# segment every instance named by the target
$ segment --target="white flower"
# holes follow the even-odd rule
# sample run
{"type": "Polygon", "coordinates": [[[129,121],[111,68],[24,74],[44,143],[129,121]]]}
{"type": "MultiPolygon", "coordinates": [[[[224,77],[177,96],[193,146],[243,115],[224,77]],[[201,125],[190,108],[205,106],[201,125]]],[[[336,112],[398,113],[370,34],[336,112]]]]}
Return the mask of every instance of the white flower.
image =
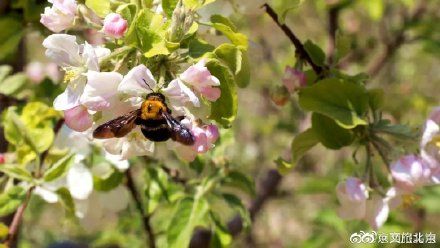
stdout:
{"type": "Polygon", "coordinates": [[[51,7],[46,7],[43,14],[41,16],[40,22],[49,29],[54,32],[60,32],[66,29],[71,28],[74,24],[75,17],[77,13],[77,4],[75,0],[47,0],[54,5],[51,7]]]}
{"type": "Polygon", "coordinates": [[[349,220],[358,219],[362,219],[365,215],[366,205],[366,201],[368,197],[368,192],[364,183],[358,178],[350,177],[345,182],[341,182],[338,184],[336,189],[337,197],[341,205],[338,211],[339,216],[344,219],[349,220]]]}
{"type": "Polygon", "coordinates": [[[73,198],[81,200],[87,199],[93,190],[93,177],[91,172],[86,166],[81,163],[74,163],[71,167],[67,173],[66,179],[67,181],[67,186],[73,198]]]}
{"type": "Polygon", "coordinates": [[[117,103],[117,97],[115,97],[117,93],[118,86],[122,79],[122,75],[116,72],[104,72],[89,71],[87,74],[87,83],[84,88],[83,92],[80,98],[80,103],[90,110],[97,111],[101,111],[109,108],[113,105],[117,103]]]}
{"type": "Polygon", "coordinates": [[[433,110],[425,124],[425,126],[422,137],[421,144],[421,156],[424,160],[428,162],[429,166],[434,169],[440,167],[440,107],[438,107],[433,110]]]}
{"type": "Polygon", "coordinates": [[[46,56],[53,60],[57,64],[63,68],[66,72],[64,81],[68,83],[65,91],[54,100],[54,108],[57,110],[67,110],[80,105],[80,98],[86,83],[86,78],[85,74],[88,70],[99,71],[99,59],[109,54],[109,50],[104,48],[94,47],[88,44],[80,45],[76,44],[76,38],[77,37],[65,34],[54,34],[49,36],[43,41],[43,45],[46,49],[46,56]]]}
{"type": "Polygon", "coordinates": [[[114,158],[121,160],[125,160],[135,156],[142,156],[149,155],[154,152],[154,142],[150,141],[144,137],[139,127],[137,127],[124,137],[120,138],[114,138],[103,140],[102,143],[107,152],[111,154],[119,156],[114,158]]]}

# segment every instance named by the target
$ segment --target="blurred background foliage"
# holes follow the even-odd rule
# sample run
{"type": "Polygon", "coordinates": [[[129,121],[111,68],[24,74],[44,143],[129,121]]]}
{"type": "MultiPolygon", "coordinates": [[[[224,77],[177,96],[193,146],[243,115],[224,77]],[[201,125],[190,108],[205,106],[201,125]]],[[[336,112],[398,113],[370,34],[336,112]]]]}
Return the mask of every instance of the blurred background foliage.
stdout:
{"type": "MultiPolygon", "coordinates": [[[[385,114],[396,123],[403,123],[419,130],[432,107],[439,104],[440,76],[439,72],[440,38],[440,3],[436,0],[300,0],[273,0],[268,2],[280,13],[285,12],[285,21],[302,41],[311,40],[329,54],[332,50],[329,40],[329,19],[336,14],[337,24],[337,45],[343,53],[338,64],[331,65],[343,69],[350,75],[365,72],[371,76],[367,86],[383,88],[385,92],[385,114]]],[[[265,1],[219,0],[203,9],[201,13],[229,15],[240,30],[250,38],[249,52],[252,79],[249,87],[239,90],[239,112],[232,128],[222,135],[221,144],[210,153],[190,165],[196,167],[201,165],[206,158],[226,162],[231,169],[238,168],[255,180],[257,193],[267,189],[267,175],[276,168],[275,160],[281,158],[287,161],[291,159],[291,143],[294,135],[310,126],[310,119],[298,107],[296,96],[292,96],[286,105],[281,107],[274,104],[270,96],[277,86],[281,86],[285,66],[295,64],[295,51],[290,42],[260,7],[265,1]]],[[[359,174],[363,166],[356,164],[352,157],[355,146],[335,152],[318,145],[301,159],[295,169],[282,175],[277,173],[273,186],[276,190],[264,198],[264,205],[255,211],[251,227],[235,237],[224,236],[222,242],[235,247],[346,247],[351,233],[370,228],[365,223],[356,221],[344,222],[336,214],[337,203],[335,189],[337,182],[351,175],[359,174]]],[[[33,197],[24,222],[20,247],[42,247],[65,240],[70,240],[95,247],[144,247],[142,223],[133,205],[117,215],[113,213],[106,214],[106,206],[94,205],[95,218],[78,223],[64,218],[64,211],[57,205],[49,205],[37,197],[33,197]]],[[[12,8],[2,9],[0,21],[0,62],[12,65],[14,73],[22,71],[25,64],[35,61],[46,62],[41,43],[47,33],[38,22],[39,15],[47,1],[13,0],[12,8]]],[[[412,205],[393,211],[389,219],[379,232],[435,232],[440,230],[440,187],[431,187],[419,192],[417,198],[412,205]]],[[[30,84],[22,74],[15,74],[13,90],[5,87],[10,84],[1,79],[0,92],[19,91],[19,99],[10,100],[3,96],[1,109],[22,99],[43,101],[50,106],[52,100],[62,88],[47,78],[39,85],[30,84]]],[[[171,207],[160,205],[152,221],[158,232],[165,232],[171,211],[171,207]]],[[[418,141],[407,143],[397,140],[394,158],[404,153],[416,153],[418,148],[418,141]]],[[[197,177],[195,173],[176,160],[166,165],[171,168],[179,170],[179,176],[186,178],[197,177]]],[[[254,206],[252,195],[242,194],[247,206],[254,206]]],[[[209,34],[210,41],[221,43],[220,38],[209,34]]],[[[220,215],[233,217],[233,213],[219,211],[220,215]]],[[[382,166],[379,158],[374,158],[374,166],[382,166]]],[[[138,180],[146,176],[139,169],[138,180]]],[[[143,161],[137,161],[137,169],[143,165],[143,161]]],[[[394,243],[384,247],[395,247],[394,243]]],[[[212,30],[206,29],[208,35],[212,30]]]]}

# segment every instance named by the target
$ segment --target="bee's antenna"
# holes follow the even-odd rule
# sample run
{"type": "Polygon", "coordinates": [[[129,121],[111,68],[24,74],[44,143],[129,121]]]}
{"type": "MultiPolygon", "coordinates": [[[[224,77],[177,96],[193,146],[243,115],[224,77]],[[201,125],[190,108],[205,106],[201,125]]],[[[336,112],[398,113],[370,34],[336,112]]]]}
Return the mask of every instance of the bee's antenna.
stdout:
{"type": "Polygon", "coordinates": [[[146,81],[145,79],[142,79],[145,84],[150,90],[154,92],[154,91],[146,81]]]}

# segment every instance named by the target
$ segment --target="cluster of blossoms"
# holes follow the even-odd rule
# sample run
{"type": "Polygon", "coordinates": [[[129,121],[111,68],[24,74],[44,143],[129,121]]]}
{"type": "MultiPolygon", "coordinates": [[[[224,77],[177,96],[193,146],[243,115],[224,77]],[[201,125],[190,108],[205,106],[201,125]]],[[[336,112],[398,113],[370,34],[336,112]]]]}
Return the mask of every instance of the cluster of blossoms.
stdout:
{"type": "Polygon", "coordinates": [[[424,186],[436,184],[440,184],[440,107],[437,107],[431,114],[426,122],[421,142],[421,150],[420,155],[406,155],[390,165],[390,171],[394,182],[394,186],[388,189],[384,195],[380,195],[376,193],[369,195],[369,190],[366,185],[361,179],[352,177],[348,178],[343,182],[338,183],[336,191],[338,199],[341,205],[338,211],[341,218],[348,220],[364,220],[368,222],[373,229],[377,229],[384,224],[388,217],[390,210],[409,202],[413,193],[418,189],[424,186]]]}
{"type": "Polygon", "coordinates": [[[278,87],[275,92],[272,92],[271,97],[272,101],[278,106],[282,106],[286,104],[291,94],[293,94],[303,87],[307,86],[307,81],[306,74],[302,70],[289,66],[285,67],[284,75],[282,81],[283,86],[278,87]]]}
{"type": "MultiPolygon", "coordinates": [[[[52,34],[44,40],[43,45],[46,49],[46,56],[50,59],[65,72],[64,81],[66,88],[54,101],[53,105],[56,110],[63,111],[66,127],[63,128],[56,145],[60,147],[69,147],[75,154],[75,160],[66,177],[51,183],[46,183],[36,188],[35,192],[49,202],[57,202],[59,197],[53,192],[62,187],[67,187],[78,204],[87,205],[86,201],[93,192],[93,176],[106,174],[96,166],[90,169],[83,162],[90,152],[90,144],[104,148],[104,156],[119,172],[128,169],[128,159],[135,156],[151,155],[155,149],[155,143],[145,138],[141,131],[140,127],[136,127],[124,137],[101,140],[92,139],[92,133],[95,128],[102,124],[139,108],[147,95],[153,92],[159,92],[165,96],[168,106],[172,111],[174,116],[185,116],[181,123],[185,125],[193,135],[195,142],[190,146],[185,146],[179,143],[170,141],[166,142],[167,147],[174,150],[179,157],[187,161],[193,161],[198,154],[205,153],[212,148],[220,135],[217,126],[213,124],[203,124],[202,116],[195,116],[207,101],[215,102],[220,96],[220,81],[212,75],[206,66],[207,61],[203,59],[192,65],[168,83],[161,78],[156,80],[149,68],[142,63],[121,73],[117,71],[101,71],[100,64],[105,59],[111,56],[111,50],[102,46],[98,46],[87,43],[79,44],[76,36],[65,34],[52,34]]],[[[52,0],[53,7],[47,7],[41,17],[41,23],[52,31],[57,33],[75,26],[75,22],[78,18],[78,5],[75,0],[52,0]]],[[[102,24],[102,28],[99,32],[105,35],[107,40],[123,38],[129,25],[119,14],[111,13],[102,20],[97,20],[102,24]]],[[[77,212],[77,216],[84,216],[81,206],[77,212]]]]}

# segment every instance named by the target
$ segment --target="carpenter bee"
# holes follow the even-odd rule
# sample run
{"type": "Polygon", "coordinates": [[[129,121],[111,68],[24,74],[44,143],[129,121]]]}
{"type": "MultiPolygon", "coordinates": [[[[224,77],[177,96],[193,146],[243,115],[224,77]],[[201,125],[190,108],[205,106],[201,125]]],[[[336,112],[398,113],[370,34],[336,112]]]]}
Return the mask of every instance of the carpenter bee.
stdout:
{"type": "MultiPolygon", "coordinates": [[[[97,127],[93,133],[93,137],[99,139],[118,138],[123,137],[129,133],[136,125],[139,125],[144,136],[148,139],[155,142],[161,142],[170,139],[181,143],[185,145],[193,145],[196,140],[188,128],[181,124],[180,122],[184,117],[182,116],[175,118],[171,115],[171,111],[166,104],[166,99],[164,95],[158,92],[153,92],[148,94],[142,104],[140,109],[135,110],[107,122],[97,127]]],[[[145,80],[144,83],[149,87],[145,80]]]]}

